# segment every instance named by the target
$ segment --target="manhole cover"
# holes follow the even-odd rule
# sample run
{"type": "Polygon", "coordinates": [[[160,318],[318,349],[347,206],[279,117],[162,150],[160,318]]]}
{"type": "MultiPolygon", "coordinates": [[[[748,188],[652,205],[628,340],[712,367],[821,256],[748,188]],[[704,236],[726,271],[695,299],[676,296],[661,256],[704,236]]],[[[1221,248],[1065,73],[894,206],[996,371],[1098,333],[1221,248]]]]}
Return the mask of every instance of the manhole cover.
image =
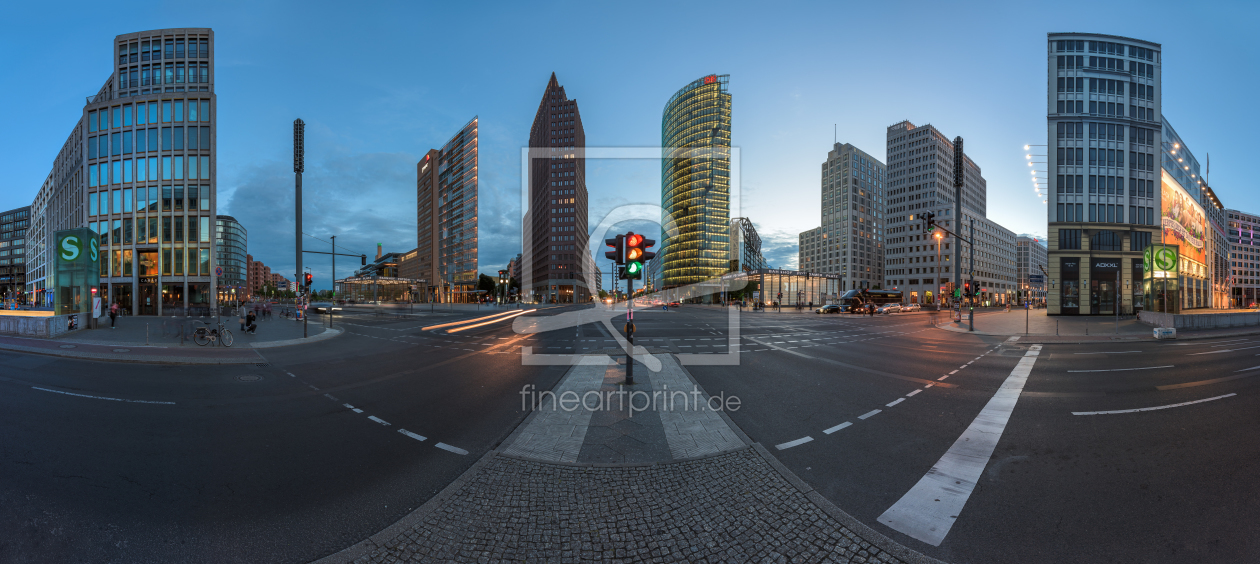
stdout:
{"type": "Polygon", "coordinates": [[[113,352],[119,353],[123,353],[130,352],[130,349],[124,348],[120,348],[116,349],[113,349],[113,352]]]}
{"type": "Polygon", "coordinates": [[[66,344],[68,345],[60,345],[60,348],[67,349],[77,348],[76,347],[76,345],[72,345],[66,344]]]}
{"type": "Polygon", "coordinates": [[[268,363],[258,363],[257,362],[256,367],[268,367],[271,365],[268,363]]]}
{"type": "Polygon", "coordinates": [[[250,382],[257,381],[261,379],[261,377],[256,375],[242,375],[237,377],[239,381],[250,382]]]}

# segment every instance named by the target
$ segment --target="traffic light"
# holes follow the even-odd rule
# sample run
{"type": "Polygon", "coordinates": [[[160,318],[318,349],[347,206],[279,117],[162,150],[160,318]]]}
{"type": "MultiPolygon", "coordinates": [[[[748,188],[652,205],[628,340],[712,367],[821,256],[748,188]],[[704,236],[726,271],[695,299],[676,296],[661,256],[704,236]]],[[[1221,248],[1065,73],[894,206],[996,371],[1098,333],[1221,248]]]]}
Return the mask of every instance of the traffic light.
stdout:
{"type": "Polygon", "coordinates": [[[656,257],[656,253],[648,249],[656,245],[656,241],[654,240],[643,238],[640,246],[643,253],[640,260],[645,263],[650,260],[656,257]]]}
{"type": "Polygon", "coordinates": [[[620,265],[625,263],[624,256],[624,235],[617,235],[616,237],[607,239],[604,241],[607,246],[613,247],[613,251],[606,251],[605,255],[607,259],[611,260],[616,264],[620,265]]]}
{"type": "Polygon", "coordinates": [[[313,278],[311,273],[306,273],[304,279],[304,285],[307,289],[308,288],[312,285],[312,280],[313,278]]]}
{"type": "Polygon", "coordinates": [[[964,296],[969,297],[973,296],[972,295],[972,290],[971,285],[969,282],[965,282],[964,285],[964,296]]]}
{"type": "Polygon", "coordinates": [[[626,279],[641,279],[643,267],[643,259],[644,253],[643,244],[645,240],[643,236],[629,231],[622,239],[623,243],[623,253],[622,257],[626,266],[626,279]]]}
{"type": "Polygon", "coordinates": [[[935,214],[931,212],[926,212],[920,215],[923,222],[923,229],[929,237],[931,236],[936,228],[936,225],[934,220],[935,214]]]}

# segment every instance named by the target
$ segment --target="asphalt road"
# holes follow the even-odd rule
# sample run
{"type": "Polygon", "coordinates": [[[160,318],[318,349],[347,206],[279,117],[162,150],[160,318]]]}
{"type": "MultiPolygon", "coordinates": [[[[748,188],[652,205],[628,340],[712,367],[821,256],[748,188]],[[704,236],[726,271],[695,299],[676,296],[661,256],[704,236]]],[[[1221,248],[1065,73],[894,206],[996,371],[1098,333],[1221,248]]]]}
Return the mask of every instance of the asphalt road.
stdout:
{"type": "Polygon", "coordinates": [[[510,350],[527,343],[546,347],[551,335],[518,336],[504,322],[455,334],[419,331],[422,326],[474,316],[470,314],[414,320],[379,319],[368,315],[339,316],[335,322],[348,333],[321,343],[260,351],[260,366],[163,366],[83,361],[0,352],[0,498],[0,562],[305,562],[339,551],[383,529],[431,497],[502,440],[523,417],[518,392],[526,382],[549,389],[563,373],[563,367],[524,367],[510,350]]]}
{"type": "MultiPolygon", "coordinates": [[[[1259,560],[1260,496],[1253,485],[1260,476],[1260,443],[1256,443],[1260,337],[1174,343],[1128,342],[1042,346],[1008,422],[971,494],[938,547],[883,524],[879,518],[920,482],[962,436],[1032,347],[1004,339],[927,330],[923,315],[864,318],[786,314],[744,315],[745,352],[738,367],[689,367],[709,394],[739,395],[744,407],[730,415],[753,440],[765,444],[791,470],[851,515],[906,546],[949,562],[1239,562],[1259,560]],[[1100,414],[1090,413],[1163,407],[1155,410],[1100,414]],[[765,350],[759,341],[783,348],[765,350]]],[[[695,307],[688,317],[702,324],[725,313],[695,307]]],[[[639,322],[640,336],[652,330],[639,322]]]]}
{"type": "MultiPolygon", "coordinates": [[[[926,314],[865,317],[743,312],[739,317],[738,365],[720,365],[731,351],[728,311],[686,306],[636,312],[636,344],[695,357],[688,368],[708,393],[741,398],[732,420],[820,493],[864,523],[915,550],[951,562],[1258,562],[1260,444],[1256,440],[1260,337],[1169,343],[1121,341],[1083,345],[1028,345],[1002,338],[933,330],[926,314]],[[946,497],[932,497],[933,478],[966,474],[966,455],[978,451],[975,485],[943,488],[946,497]],[[1018,392],[1011,403],[993,399],[1014,385],[1018,392]],[[909,521],[883,518],[908,506],[909,521]]],[[[522,366],[518,346],[549,354],[611,349],[616,341],[602,325],[594,324],[526,336],[498,323],[455,333],[421,328],[470,315],[400,320],[352,313],[337,319],[347,334],[321,344],[262,351],[261,366],[175,367],[86,362],[0,352],[0,555],[2,562],[304,562],[338,551],[382,529],[428,499],[506,437],[522,418],[519,390],[527,383],[548,390],[564,372],[564,366],[522,366]]],[[[532,315],[552,315],[573,309],[556,307],[532,315]]]]}

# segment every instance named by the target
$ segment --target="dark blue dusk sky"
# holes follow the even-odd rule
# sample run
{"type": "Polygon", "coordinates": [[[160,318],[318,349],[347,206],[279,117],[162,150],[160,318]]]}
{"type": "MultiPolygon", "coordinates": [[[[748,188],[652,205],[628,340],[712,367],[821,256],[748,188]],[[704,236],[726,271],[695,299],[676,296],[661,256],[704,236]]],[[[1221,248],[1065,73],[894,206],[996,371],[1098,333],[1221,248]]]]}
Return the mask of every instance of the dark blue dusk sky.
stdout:
{"type": "MultiPolygon", "coordinates": [[[[117,34],[169,27],[212,27],[217,41],[219,212],[237,217],[248,230],[250,253],[281,273],[293,270],[291,122],[301,116],[307,126],[306,231],[321,238],[335,234],[348,252],[405,251],[415,246],[415,163],[427,149],[438,147],[475,115],[481,118],[480,270],[492,274],[519,251],[520,154],[548,77],[553,71],[581,108],[589,147],[659,146],[661,107],[678,88],[706,74],[729,74],[733,104],[733,142],[741,149],[742,203],[732,214],[751,217],[766,242],[766,256],[775,267],[796,267],[796,234],[819,225],[819,166],[832,144],[834,123],[840,140],[882,157],[886,127],[903,119],[935,125],[950,137],[962,136],[988,182],[988,215],[1015,233],[1045,233],[1045,208],[1032,189],[1022,145],[1045,140],[1045,33],[1055,31],[1097,32],[1145,39],[1163,44],[1163,111],[1200,161],[1212,154],[1211,184],[1226,206],[1258,212],[1256,186],[1246,177],[1249,125],[1260,118],[1254,98],[1260,57],[1252,26],[1260,11],[1254,2],[917,2],[807,3],[659,2],[610,3],[236,2],[18,3],[7,7],[0,28],[0,48],[6,55],[0,91],[7,117],[0,141],[0,211],[30,204],[85,103],[111,73],[111,42],[117,34]]],[[[621,203],[659,203],[659,164],[640,162],[588,162],[591,225],[621,203]]],[[[328,267],[315,260],[317,287],[328,288],[328,267]]],[[[324,245],[308,238],[308,249],[324,245]]]]}

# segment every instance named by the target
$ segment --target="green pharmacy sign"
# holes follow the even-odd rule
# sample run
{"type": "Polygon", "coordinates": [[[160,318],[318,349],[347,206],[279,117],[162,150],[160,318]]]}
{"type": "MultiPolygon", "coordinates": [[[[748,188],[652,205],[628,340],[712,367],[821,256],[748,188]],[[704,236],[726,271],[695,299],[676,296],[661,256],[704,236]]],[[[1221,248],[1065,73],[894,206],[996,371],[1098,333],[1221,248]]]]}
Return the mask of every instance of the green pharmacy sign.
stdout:
{"type": "Polygon", "coordinates": [[[55,315],[85,313],[92,311],[92,288],[99,286],[99,261],[100,257],[99,240],[96,234],[89,229],[81,228],[54,232],[53,279],[50,286],[53,292],[53,305],[55,315]]]}

